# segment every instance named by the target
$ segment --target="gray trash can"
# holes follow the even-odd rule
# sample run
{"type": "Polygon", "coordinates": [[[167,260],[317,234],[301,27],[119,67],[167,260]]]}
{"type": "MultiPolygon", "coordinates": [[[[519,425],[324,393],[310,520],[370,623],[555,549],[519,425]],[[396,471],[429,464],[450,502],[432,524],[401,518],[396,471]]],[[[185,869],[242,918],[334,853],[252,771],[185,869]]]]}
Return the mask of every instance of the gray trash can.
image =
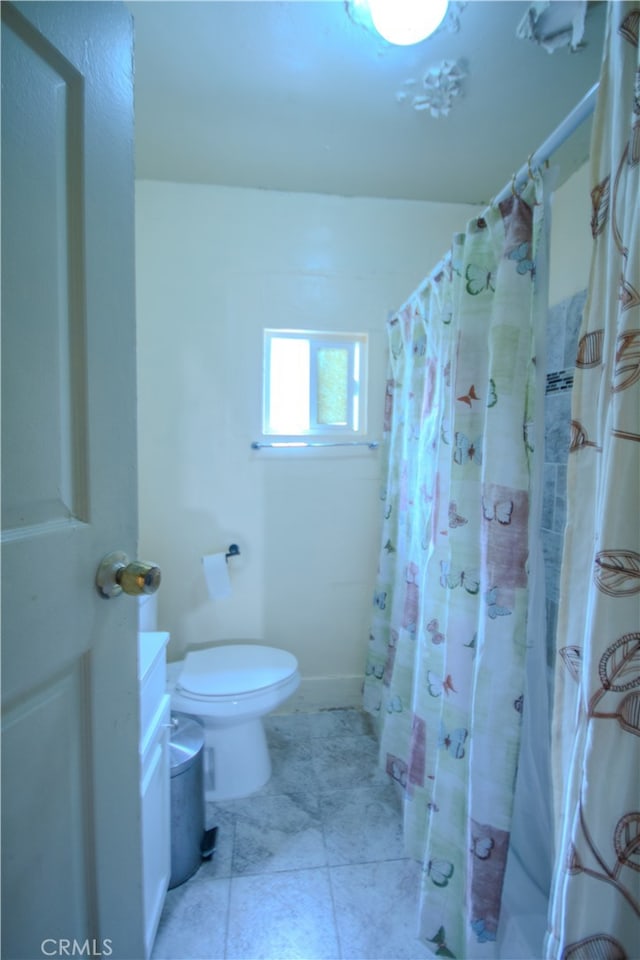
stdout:
{"type": "Polygon", "coordinates": [[[201,723],[193,717],[177,712],[172,714],[172,723],[170,743],[171,809],[171,875],[169,885],[170,889],[184,882],[196,872],[202,861],[205,817],[203,766],[204,731],[201,723]]]}

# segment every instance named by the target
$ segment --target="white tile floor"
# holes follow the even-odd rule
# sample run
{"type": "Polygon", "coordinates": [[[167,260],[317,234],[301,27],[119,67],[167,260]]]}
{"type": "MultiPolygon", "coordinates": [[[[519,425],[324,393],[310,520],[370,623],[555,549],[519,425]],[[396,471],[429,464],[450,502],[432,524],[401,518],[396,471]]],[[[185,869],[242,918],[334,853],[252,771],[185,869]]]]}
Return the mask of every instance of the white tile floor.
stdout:
{"type": "Polygon", "coordinates": [[[211,861],[204,863],[192,879],[168,892],[153,952],[153,960],[400,960],[421,960],[432,955],[416,938],[419,865],[404,856],[400,808],[395,790],[377,764],[377,747],[368,716],[356,710],[332,710],[327,712],[269,717],[266,724],[273,766],[273,777],[260,792],[248,798],[207,806],[208,825],[218,825],[217,849],[211,861]]]}

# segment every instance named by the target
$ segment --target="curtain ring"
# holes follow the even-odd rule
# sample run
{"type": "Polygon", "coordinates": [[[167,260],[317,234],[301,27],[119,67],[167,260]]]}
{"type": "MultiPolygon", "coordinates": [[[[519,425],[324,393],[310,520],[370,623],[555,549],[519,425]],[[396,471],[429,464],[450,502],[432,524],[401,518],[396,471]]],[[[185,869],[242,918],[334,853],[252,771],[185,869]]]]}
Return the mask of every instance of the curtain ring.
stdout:
{"type": "Polygon", "coordinates": [[[531,165],[533,154],[530,154],[527,159],[527,166],[529,179],[533,180],[535,175],[531,165]]]}
{"type": "Polygon", "coordinates": [[[512,178],[511,184],[511,188],[512,196],[516,198],[520,198],[516,188],[516,174],[514,171],[512,178]]]}

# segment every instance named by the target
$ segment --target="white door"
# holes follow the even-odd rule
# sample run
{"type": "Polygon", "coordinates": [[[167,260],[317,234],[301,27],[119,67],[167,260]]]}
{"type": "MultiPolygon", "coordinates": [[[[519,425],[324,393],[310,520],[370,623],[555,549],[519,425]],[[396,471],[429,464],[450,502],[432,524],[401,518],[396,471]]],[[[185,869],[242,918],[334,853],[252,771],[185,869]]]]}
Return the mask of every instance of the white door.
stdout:
{"type": "Polygon", "coordinates": [[[129,15],[121,3],[2,2],[2,958],[82,955],[139,958],[143,956],[142,882],[139,792],[136,600],[128,596],[103,600],[94,584],[97,565],[107,552],[122,551],[135,558],[137,532],[133,186],[132,28],[129,15]]]}

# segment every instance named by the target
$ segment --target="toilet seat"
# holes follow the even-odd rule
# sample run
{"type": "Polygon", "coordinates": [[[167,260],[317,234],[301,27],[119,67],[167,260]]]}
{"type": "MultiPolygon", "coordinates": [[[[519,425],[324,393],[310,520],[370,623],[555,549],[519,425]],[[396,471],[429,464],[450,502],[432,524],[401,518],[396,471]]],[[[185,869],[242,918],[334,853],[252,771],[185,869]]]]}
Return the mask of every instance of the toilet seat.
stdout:
{"type": "Polygon", "coordinates": [[[184,666],[178,680],[176,690],[188,699],[204,701],[232,699],[275,689],[288,682],[297,669],[297,659],[290,653],[281,649],[253,644],[239,644],[214,647],[188,652],[184,662],[184,666]]]}

